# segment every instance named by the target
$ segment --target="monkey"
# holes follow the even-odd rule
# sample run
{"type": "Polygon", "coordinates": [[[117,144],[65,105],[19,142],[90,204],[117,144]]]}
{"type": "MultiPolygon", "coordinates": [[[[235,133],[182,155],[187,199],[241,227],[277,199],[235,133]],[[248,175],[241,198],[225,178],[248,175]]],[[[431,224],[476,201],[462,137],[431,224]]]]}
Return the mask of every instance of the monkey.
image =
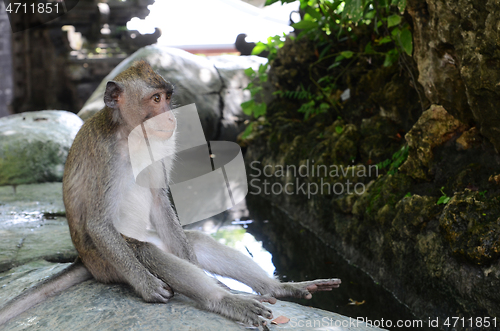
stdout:
{"type": "MultiPolygon", "coordinates": [[[[158,75],[147,62],[140,60],[107,83],[104,96],[105,107],[85,122],[76,136],[68,154],[63,177],[63,198],[72,241],[78,253],[78,258],[70,267],[46,281],[26,291],[0,309],[0,325],[50,296],[61,292],[74,285],[92,278],[103,283],[127,283],[144,301],[154,303],[167,303],[174,293],[180,293],[192,299],[199,307],[244,324],[257,326],[265,318],[272,319],[272,311],[261,303],[275,303],[277,298],[290,296],[309,299],[315,291],[329,291],[340,286],[340,279],[326,279],[292,283],[283,283],[271,277],[248,256],[218,242],[210,236],[197,231],[189,231],[182,228],[168,195],[168,188],[151,188],[137,185],[133,175],[128,146],[128,137],[132,130],[149,119],[163,114],[166,119],[162,129],[152,133],[165,139],[168,150],[175,152],[175,136],[176,119],[172,112],[173,85],[158,75]],[[204,270],[214,274],[232,278],[250,286],[258,294],[236,294],[223,287],[216,279],[206,274],[204,270]]],[[[172,164],[165,161],[166,175],[170,174],[172,164]]]]}

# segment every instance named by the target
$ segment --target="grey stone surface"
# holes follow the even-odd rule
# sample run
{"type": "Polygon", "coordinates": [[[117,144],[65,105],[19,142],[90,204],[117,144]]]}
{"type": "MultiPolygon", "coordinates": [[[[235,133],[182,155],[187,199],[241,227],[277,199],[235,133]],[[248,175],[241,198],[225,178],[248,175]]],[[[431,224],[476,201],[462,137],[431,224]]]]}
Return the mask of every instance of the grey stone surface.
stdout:
{"type": "MultiPolygon", "coordinates": [[[[103,284],[91,280],[75,286],[60,294],[51,298],[13,319],[3,326],[2,330],[84,330],[88,331],[115,330],[243,330],[247,328],[223,317],[197,308],[194,302],[186,297],[178,294],[166,304],[147,304],[127,286],[118,284],[103,284]]],[[[16,195],[12,195],[12,187],[6,186],[0,188],[0,264],[5,267],[0,272],[0,306],[23,291],[67,267],[70,263],[53,263],[45,261],[71,260],[77,255],[72,246],[66,221],[63,217],[47,219],[64,212],[61,191],[61,182],[18,186],[16,195]]],[[[270,305],[275,317],[284,316],[291,319],[288,323],[279,325],[268,325],[270,330],[381,330],[360,325],[348,326],[353,320],[338,314],[279,300],[275,305],[270,305]],[[347,327],[336,327],[343,324],[347,327]]]]}
{"type": "Polygon", "coordinates": [[[44,111],[28,112],[8,116],[0,119],[0,185],[13,185],[53,181],[61,181],[67,154],[75,136],[83,122],[79,117],[72,113],[64,111],[48,110],[44,111]]]}
{"type": "Polygon", "coordinates": [[[62,183],[47,183],[45,184],[19,185],[15,195],[11,186],[0,186],[0,272],[31,261],[42,259],[53,261],[73,261],[77,255],[70,238],[67,222],[64,216],[64,207],[62,201],[62,183]]]}
{"type": "MultiPolygon", "coordinates": [[[[174,330],[244,330],[248,328],[218,315],[197,308],[194,302],[185,296],[177,294],[166,304],[147,304],[127,286],[114,284],[112,285],[97,283],[94,279],[75,286],[61,294],[51,298],[8,322],[5,326],[6,330],[16,331],[23,330],[174,330]]],[[[273,311],[273,317],[284,316],[290,318],[289,323],[278,325],[268,325],[270,330],[382,330],[374,328],[347,326],[351,320],[347,317],[333,313],[279,300],[274,306],[266,303],[273,311]],[[346,327],[337,327],[343,322],[346,327]]],[[[65,268],[68,264],[53,264],[46,262],[35,262],[0,275],[0,287],[8,288],[0,292],[0,301],[4,302],[21,292],[23,288],[28,287],[65,268]]]]}
{"type": "Polygon", "coordinates": [[[153,45],[142,48],[119,64],[101,83],[78,114],[81,118],[85,120],[104,107],[103,96],[107,81],[111,80],[137,60],[143,59],[149,62],[155,70],[167,80],[174,84],[175,90],[173,101],[175,107],[195,103],[197,107],[207,140],[221,139],[234,141],[237,134],[243,130],[242,122],[246,118],[241,109],[240,104],[250,98],[249,92],[243,90],[247,85],[249,81],[243,70],[250,67],[257,69],[259,65],[267,60],[255,56],[247,57],[230,56],[230,55],[208,58],[194,55],[179,49],[153,45]]]}

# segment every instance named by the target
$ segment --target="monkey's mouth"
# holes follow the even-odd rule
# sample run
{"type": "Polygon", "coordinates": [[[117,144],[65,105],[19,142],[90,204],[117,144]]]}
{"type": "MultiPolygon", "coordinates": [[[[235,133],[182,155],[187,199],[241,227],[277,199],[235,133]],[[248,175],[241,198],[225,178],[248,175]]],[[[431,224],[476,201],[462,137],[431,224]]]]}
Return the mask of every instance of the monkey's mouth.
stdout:
{"type": "Polygon", "coordinates": [[[173,136],[174,132],[176,131],[177,125],[176,121],[170,122],[172,121],[165,120],[165,116],[168,116],[168,114],[164,113],[148,120],[141,124],[144,128],[143,132],[146,139],[153,139],[157,138],[161,140],[165,141],[173,136]]]}

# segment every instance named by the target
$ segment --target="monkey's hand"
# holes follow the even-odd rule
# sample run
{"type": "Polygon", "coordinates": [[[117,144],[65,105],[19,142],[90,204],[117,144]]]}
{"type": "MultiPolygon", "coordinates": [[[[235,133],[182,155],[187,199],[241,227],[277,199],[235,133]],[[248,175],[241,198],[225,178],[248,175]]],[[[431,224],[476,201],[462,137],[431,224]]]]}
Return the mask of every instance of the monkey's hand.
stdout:
{"type": "Polygon", "coordinates": [[[173,296],[173,290],[165,283],[150,273],[147,273],[145,277],[141,281],[136,284],[132,284],[137,293],[147,302],[156,303],[167,303],[169,299],[173,296]]]}
{"type": "Polygon", "coordinates": [[[312,299],[312,293],[319,291],[330,291],[334,288],[338,288],[341,283],[341,279],[321,279],[310,281],[300,282],[296,282],[281,283],[281,287],[271,293],[270,295],[276,297],[292,297],[308,299],[312,299]]]}
{"type": "MultiPolygon", "coordinates": [[[[255,296],[251,296],[242,294],[228,294],[219,301],[209,303],[207,309],[231,319],[247,325],[260,326],[260,316],[268,319],[272,319],[272,311],[266,307],[260,302],[254,299],[255,296]]],[[[267,301],[267,298],[271,302],[273,298],[263,296],[263,301],[267,301]]]]}

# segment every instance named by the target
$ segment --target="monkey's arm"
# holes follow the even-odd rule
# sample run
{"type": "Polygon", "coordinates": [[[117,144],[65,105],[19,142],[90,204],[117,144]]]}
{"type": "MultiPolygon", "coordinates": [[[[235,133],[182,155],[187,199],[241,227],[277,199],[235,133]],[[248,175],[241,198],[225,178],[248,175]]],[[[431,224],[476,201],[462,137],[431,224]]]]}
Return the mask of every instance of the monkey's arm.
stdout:
{"type": "Polygon", "coordinates": [[[165,189],[161,189],[157,194],[158,200],[153,209],[151,215],[151,221],[154,226],[155,227],[159,237],[171,253],[198,266],[198,262],[192,246],[187,238],[168,197],[168,191],[165,189]]]}
{"type": "MultiPolygon", "coordinates": [[[[167,285],[153,275],[139,262],[121,234],[114,228],[112,219],[106,219],[92,218],[87,224],[88,235],[90,236],[100,255],[106,257],[106,261],[112,265],[120,277],[134,288],[136,292],[142,296],[145,301],[166,303],[174,294],[167,285]]],[[[98,275],[93,275],[99,280],[106,281],[107,274],[103,276],[100,280],[98,275]]]]}
{"type": "Polygon", "coordinates": [[[93,277],[91,274],[78,258],[72,265],[41,283],[24,291],[24,292],[4,305],[0,310],[0,325],[2,325],[12,318],[20,314],[48,298],[61,292],[72,286],[89,279],[93,277]]]}

